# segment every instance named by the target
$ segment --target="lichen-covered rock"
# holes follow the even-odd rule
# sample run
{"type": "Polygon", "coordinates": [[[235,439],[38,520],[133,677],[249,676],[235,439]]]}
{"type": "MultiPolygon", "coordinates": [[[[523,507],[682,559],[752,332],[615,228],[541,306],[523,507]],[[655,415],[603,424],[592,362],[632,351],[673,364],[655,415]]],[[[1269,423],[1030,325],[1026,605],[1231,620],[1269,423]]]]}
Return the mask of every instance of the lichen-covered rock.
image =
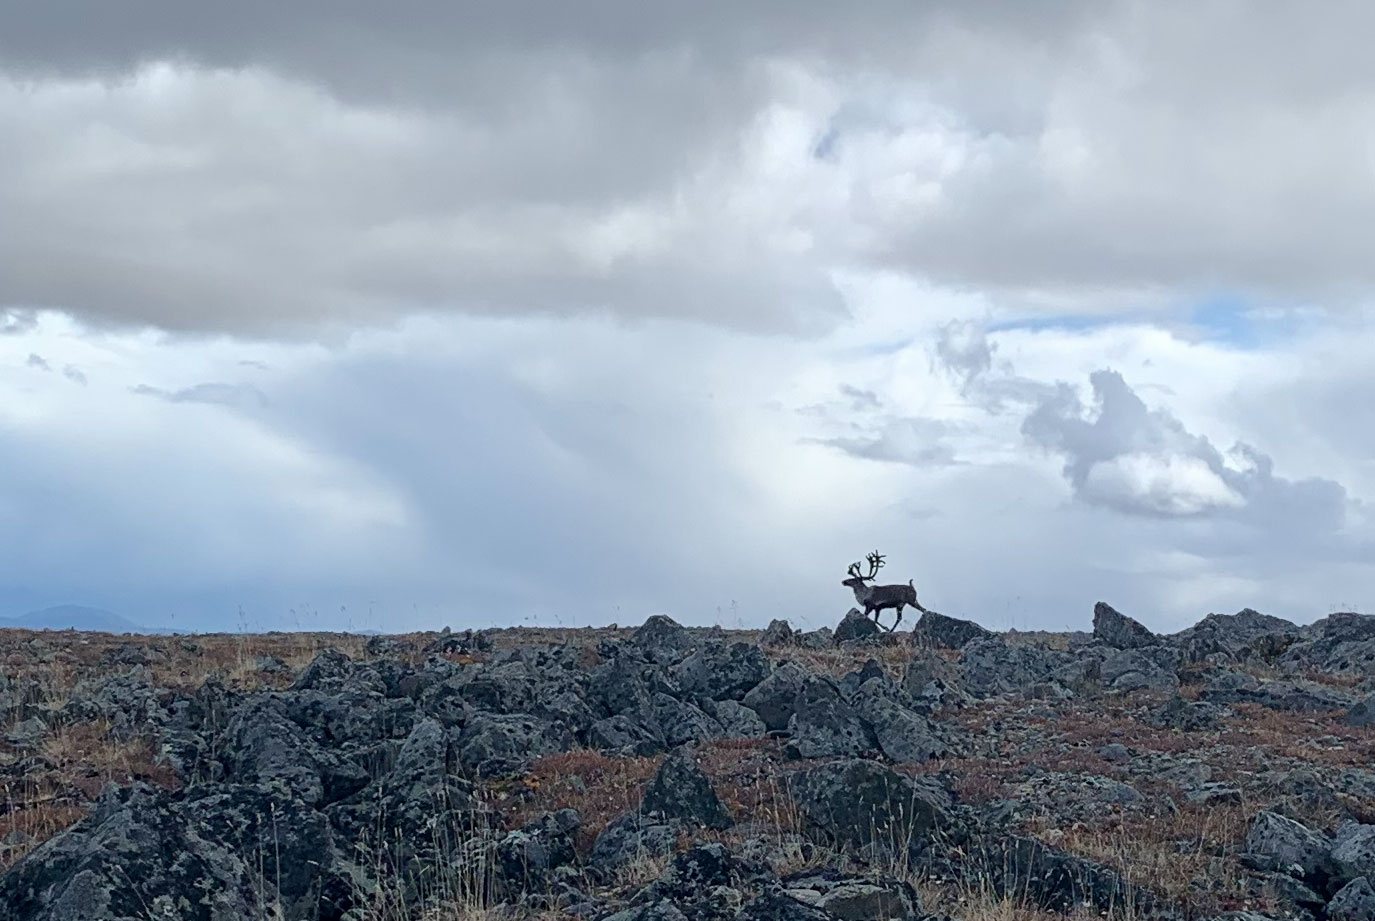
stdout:
{"type": "Polygon", "coordinates": [[[680,661],[695,645],[693,639],[686,628],[664,615],[654,615],[649,617],[641,627],[637,628],[630,642],[644,659],[654,663],[671,664],[680,661]]]}
{"type": "Polygon", "coordinates": [[[648,817],[639,812],[630,812],[612,821],[599,833],[594,842],[588,860],[589,868],[604,878],[611,878],[617,871],[643,857],[660,857],[671,853],[679,830],[676,823],[648,817]]]}
{"type": "Polygon", "coordinates": [[[1375,889],[1364,875],[1349,882],[1335,894],[1326,907],[1326,915],[1330,921],[1375,921],[1375,889]]]}
{"type": "Polygon", "coordinates": [[[1050,681],[1056,670],[1071,664],[1073,660],[1068,653],[1024,643],[1009,643],[999,636],[971,642],[964,647],[961,662],[967,688],[977,697],[987,697],[1006,694],[1023,694],[1027,688],[1050,681]]]}
{"type": "Polygon", "coordinates": [[[931,721],[907,708],[890,696],[881,679],[872,679],[863,684],[855,696],[854,705],[861,718],[867,722],[879,749],[893,762],[903,764],[915,764],[924,763],[949,752],[951,747],[940,736],[931,721]]]}
{"type": "Polygon", "coordinates": [[[877,744],[870,727],[844,698],[835,684],[826,677],[810,676],[805,679],[797,696],[793,713],[787,726],[790,738],[785,747],[785,752],[789,758],[802,759],[838,756],[854,756],[872,750],[877,744]]]}
{"type": "Polygon", "coordinates": [[[711,700],[739,700],[766,678],[770,671],[770,663],[765,653],[756,645],[745,643],[710,643],[699,648],[686,657],[674,670],[683,693],[711,700]]]}
{"type": "Polygon", "coordinates": [[[1348,882],[1359,877],[1375,878],[1375,825],[1348,822],[1338,829],[1332,845],[1331,858],[1335,877],[1342,882],[1348,882]]]}
{"type": "Polygon", "coordinates": [[[1316,885],[1326,880],[1331,871],[1330,844],[1324,836],[1294,820],[1270,811],[1262,811],[1255,819],[1245,841],[1246,851],[1260,860],[1265,868],[1287,873],[1316,885]]]}
{"type": "Polygon", "coordinates": [[[517,891],[538,891],[550,889],[553,881],[553,870],[574,863],[576,856],[573,834],[582,822],[576,810],[566,808],[542,817],[506,834],[497,845],[496,856],[503,879],[517,891]]]}
{"type": "Polygon", "coordinates": [[[875,620],[857,609],[851,608],[834,631],[834,642],[838,644],[856,643],[877,638],[882,631],[875,620]]]}
{"type": "Polygon", "coordinates": [[[1177,695],[1162,705],[1151,710],[1146,721],[1155,728],[1167,728],[1185,731],[1201,731],[1214,728],[1222,714],[1222,709],[1216,705],[1201,701],[1188,701],[1177,695]]]}
{"type": "Polygon", "coordinates": [[[923,915],[920,897],[910,884],[892,877],[877,875],[857,879],[830,868],[813,869],[790,875],[780,882],[788,896],[821,910],[827,917],[844,921],[915,921],[923,915]]]}
{"type": "Polygon", "coordinates": [[[1360,727],[1375,725],[1375,694],[1361,699],[1351,706],[1344,717],[1344,721],[1349,725],[1360,727]]]}
{"type": "Polygon", "coordinates": [[[1173,653],[1161,647],[1135,647],[1116,651],[1099,664],[1099,676],[1104,686],[1109,690],[1120,693],[1142,690],[1165,692],[1172,691],[1180,686],[1178,676],[1170,660],[1173,655],[1161,655],[1162,652],[1173,653]]]}
{"type": "Polygon", "coordinates": [[[1103,643],[1118,649],[1130,649],[1158,645],[1160,641],[1148,628],[1132,618],[1119,612],[1107,603],[1100,601],[1095,604],[1093,618],[1093,636],[1103,643]]]}
{"type": "Polygon", "coordinates": [[[767,729],[763,721],[755,711],[742,703],[734,700],[727,700],[708,703],[709,712],[722,727],[723,738],[736,739],[760,738],[766,735],[767,729]]]}
{"type": "Polygon", "coordinates": [[[787,620],[775,619],[770,621],[769,625],[762,634],[759,641],[760,645],[767,648],[772,648],[790,645],[795,641],[794,632],[787,620]]]}
{"type": "Polygon", "coordinates": [[[680,747],[669,753],[648,786],[640,810],[649,816],[714,829],[725,829],[734,824],[731,816],[718,797],[709,779],[693,759],[688,748],[680,747]]]}
{"type": "Polygon", "coordinates": [[[0,878],[0,921],[145,921],[149,918],[175,918],[187,921],[219,921],[273,916],[278,909],[276,893],[239,854],[193,824],[165,797],[140,786],[106,798],[90,816],[36,848],[0,878]]]}
{"type": "Polygon", "coordinates": [[[1316,682],[1304,680],[1260,680],[1250,675],[1237,672],[1224,672],[1210,680],[1200,694],[1202,700],[1219,704],[1253,703],[1272,709],[1301,712],[1329,712],[1349,709],[1355,702],[1354,695],[1316,682]]]}
{"type": "Polygon", "coordinates": [[[875,761],[853,759],[834,762],[794,774],[789,790],[809,823],[839,845],[874,854],[895,854],[926,845],[936,830],[949,822],[949,797],[875,761]]]}
{"type": "Polygon", "coordinates": [[[911,639],[913,644],[922,647],[941,649],[960,649],[972,641],[993,636],[991,632],[974,622],[947,616],[929,610],[924,612],[913,629],[911,639]]]}
{"type": "Polygon", "coordinates": [[[503,715],[479,712],[463,728],[458,739],[458,760],[466,769],[479,776],[488,776],[517,772],[539,757],[567,750],[573,743],[572,735],[562,724],[523,714],[503,715]]]}
{"type": "Polygon", "coordinates": [[[795,710],[798,696],[801,692],[808,673],[794,662],[784,662],[757,685],[745,694],[741,702],[756,712],[767,728],[776,731],[786,729],[795,710]]]}

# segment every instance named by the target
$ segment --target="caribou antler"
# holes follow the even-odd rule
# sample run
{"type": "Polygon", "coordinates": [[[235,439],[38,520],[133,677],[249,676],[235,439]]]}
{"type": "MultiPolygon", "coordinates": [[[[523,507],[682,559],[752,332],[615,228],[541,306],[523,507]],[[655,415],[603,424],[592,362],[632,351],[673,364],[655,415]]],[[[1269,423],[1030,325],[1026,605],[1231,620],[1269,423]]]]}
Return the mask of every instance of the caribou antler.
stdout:
{"type": "Polygon", "coordinates": [[[884,557],[876,551],[866,555],[866,560],[869,565],[869,571],[867,575],[862,573],[859,562],[852,563],[847,570],[848,575],[852,578],[864,581],[871,581],[876,578],[878,571],[884,564],[884,557]]]}

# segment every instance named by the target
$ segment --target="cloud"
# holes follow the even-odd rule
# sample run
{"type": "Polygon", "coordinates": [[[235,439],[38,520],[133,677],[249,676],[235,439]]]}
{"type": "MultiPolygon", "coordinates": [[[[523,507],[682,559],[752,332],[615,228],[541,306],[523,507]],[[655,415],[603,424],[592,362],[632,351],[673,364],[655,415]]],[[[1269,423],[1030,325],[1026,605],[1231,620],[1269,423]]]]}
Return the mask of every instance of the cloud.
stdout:
{"type": "Polygon", "coordinates": [[[37,316],[35,311],[31,310],[10,309],[8,310],[0,310],[0,335],[19,335],[33,331],[37,325],[37,316]]]}
{"type": "Polygon", "coordinates": [[[27,367],[47,372],[51,372],[52,368],[44,358],[36,353],[30,353],[25,363],[27,367]]]}
{"type": "Polygon", "coordinates": [[[1163,409],[1150,409],[1117,371],[1099,370],[1089,377],[1095,401],[1091,410],[1083,405],[1073,387],[1062,383],[1054,396],[1034,407],[1025,418],[1021,431],[1033,444],[1064,456],[1064,474],[1079,499],[1131,514],[1173,516],[1213,515],[1265,527],[1283,526],[1293,531],[1334,532],[1344,526],[1347,491],[1333,480],[1315,478],[1293,481],[1275,475],[1272,460],[1253,446],[1238,442],[1226,456],[1206,437],[1192,433],[1175,416],[1163,409]]]}
{"type": "Polygon", "coordinates": [[[89,381],[86,375],[80,368],[70,364],[65,366],[62,371],[63,377],[72,382],[83,386],[87,386],[89,381]]]}
{"type": "Polygon", "coordinates": [[[1040,4],[1034,17],[1014,3],[971,6],[877,2],[844,8],[818,3],[742,10],[719,4],[684,14],[617,1],[567,13],[547,4],[520,4],[496,14],[426,2],[377,13],[312,3],[281,10],[253,2],[230,18],[154,2],[114,17],[91,3],[73,30],[32,5],[10,16],[0,44],[0,209],[0,304],[66,309],[94,322],[262,336],[315,335],[425,312],[685,318],[734,329],[818,335],[845,321],[848,308],[834,285],[839,273],[897,272],[941,286],[992,293],[1004,312],[1182,311],[1181,302],[1225,291],[1283,311],[1322,297],[1331,310],[1366,303],[1375,278],[1358,240],[1375,185],[1359,153],[1375,99],[1375,72],[1344,36],[1364,34],[1374,14],[1355,4],[1327,14],[1323,30],[1290,10],[1245,11],[1219,0],[1187,14],[1230,39],[1226,50],[1194,44],[1175,11],[1125,2],[1040,4]]]}
{"type": "Polygon", "coordinates": [[[229,406],[263,406],[268,402],[264,393],[252,385],[241,383],[236,384],[213,382],[207,382],[172,391],[141,384],[130,389],[132,393],[153,397],[172,403],[196,403],[229,406]]]}
{"type": "Polygon", "coordinates": [[[990,372],[993,366],[995,346],[991,344],[982,326],[971,321],[952,321],[940,329],[935,345],[937,360],[960,380],[963,388],[967,390],[975,379],[990,372]]]}
{"type": "Polygon", "coordinates": [[[889,418],[882,421],[875,433],[817,439],[817,443],[829,445],[857,458],[890,462],[921,467],[956,463],[956,455],[953,447],[945,441],[949,433],[949,426],[937,420],[914,418],[889,418]]]}

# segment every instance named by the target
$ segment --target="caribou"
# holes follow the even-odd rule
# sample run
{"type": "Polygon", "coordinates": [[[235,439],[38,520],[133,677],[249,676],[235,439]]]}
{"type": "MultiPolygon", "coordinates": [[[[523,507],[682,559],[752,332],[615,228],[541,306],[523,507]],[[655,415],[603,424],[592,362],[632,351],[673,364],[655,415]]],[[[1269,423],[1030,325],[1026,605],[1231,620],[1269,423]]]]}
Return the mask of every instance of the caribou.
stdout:
{"type": "Polygon", "coordinates": [[[878,613],[885,609],[894,609],[897,615],[893,626],[884,628],[891,633],[901,623],[904,606],[910,606],[923,613],[928,613],[918,601],[915,589],[911,579],[908,584],[872,585],[880,568],[885,564],[885,558],[875,550],[865,557],[870,569],[867,574],[862,574],[859,561],[851,564],[847,571],[849,576],[841,584],[852,589],[857,603],[863,606],[865,615],[872,616],[876,624],[882,626],[878,613]]]}

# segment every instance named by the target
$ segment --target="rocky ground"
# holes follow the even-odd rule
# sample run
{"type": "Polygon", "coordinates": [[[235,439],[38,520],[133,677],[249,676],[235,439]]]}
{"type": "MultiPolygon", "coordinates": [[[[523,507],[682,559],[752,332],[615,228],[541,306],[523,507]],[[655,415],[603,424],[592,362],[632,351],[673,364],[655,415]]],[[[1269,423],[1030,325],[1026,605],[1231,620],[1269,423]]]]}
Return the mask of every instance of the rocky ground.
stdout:
{"type": "Polygon", "coordinates": [[[951,917],[969,921],[1020,921],[1046,917],[1375,919],[1375,617],[1337,613],[1304,628],[1251,611],[1208,618],[1178,635],[1159,636],[1101,603],[1089,634],[993,634],[971,623],[928,613],[911,633],[883,634],[855,616],[831,630],[797,634],[781,621],[760,632],[687,629],[659,617],[634,630],[512,630],[378,637],[314,634],[166,637],[0,631],[0,921],[23,919],[354,919],[358,921],[583,917],[591,919],[801,921],[951,917]]]}

